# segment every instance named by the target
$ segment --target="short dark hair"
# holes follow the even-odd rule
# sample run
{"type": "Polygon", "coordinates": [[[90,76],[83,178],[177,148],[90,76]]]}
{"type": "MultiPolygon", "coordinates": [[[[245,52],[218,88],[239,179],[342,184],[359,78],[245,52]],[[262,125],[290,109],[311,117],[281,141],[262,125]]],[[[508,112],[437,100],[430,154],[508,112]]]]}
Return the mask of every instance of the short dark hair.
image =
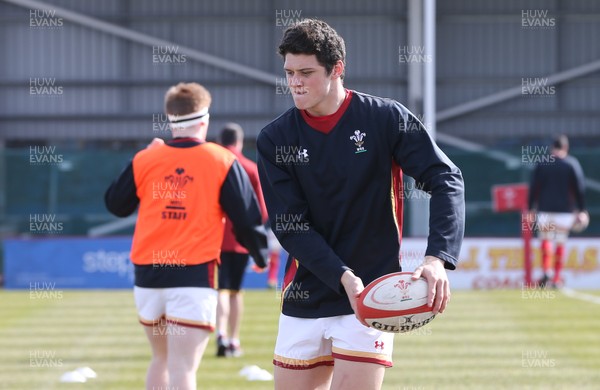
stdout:
{"type": "Polygon", "coordinates": [[[561,135],[556,136],[553,142],[553,147],[556,149],[564,150],[569,148],[569,141],[567,136],[563,134],[561,135]]]}
{"type": "Polygon", "coordinates": [[[316,19],[305,19],[292,25],[285,30],[280,44],[278,48],[279,53],[283,58],[287,53],[295,54],[316,55],[316,58],[320,65],[324,66],[328,75],[332,72],[334,65],[341,60],[345,65],[345,45],[344,41],[333,28],[323,21],[316,19]]]}
{"type": "Polygon", "coordinates": [[[219,138],[219,143],[224,146],[235,145],[238,141],[242,141],[244,137],[244,133],[242,127],[236,123],[231,122],[225,124],[220,133],[219,138]]]}

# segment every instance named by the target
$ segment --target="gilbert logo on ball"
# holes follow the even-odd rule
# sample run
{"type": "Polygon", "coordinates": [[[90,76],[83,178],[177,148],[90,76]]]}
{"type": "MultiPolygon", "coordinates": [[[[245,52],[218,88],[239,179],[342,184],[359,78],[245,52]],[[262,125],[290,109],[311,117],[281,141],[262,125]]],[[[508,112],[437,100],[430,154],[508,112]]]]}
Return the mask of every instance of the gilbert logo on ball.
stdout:
{"type": "Polygon", "coordinates": [[[432,308],[427,306],[427,295],[428,285],[424,277],[416,280],[411,279],[412,272],[398,272],[385,275],[368,284],[359,297],[357,307],[358,315],[366,321],[371,327],[385,332],[396,333],[404,333],[421,327],[433,320],[435,316],[432,312],[432,308]]]}

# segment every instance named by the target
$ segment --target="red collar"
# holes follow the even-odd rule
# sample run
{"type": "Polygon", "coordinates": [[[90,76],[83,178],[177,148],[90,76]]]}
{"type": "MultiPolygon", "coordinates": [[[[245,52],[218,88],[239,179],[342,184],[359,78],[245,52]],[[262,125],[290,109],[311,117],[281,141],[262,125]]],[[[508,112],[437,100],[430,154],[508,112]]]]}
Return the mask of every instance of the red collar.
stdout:
{"type": "Polygon", "coordinates": [[[347,109],[349,105],[352,98],[352,91],[347,89],[346,90],[346,96],[343,102],[336,112],[332,114],[318,117],[312,116],[305,110],[300,111],[303,118],[309,126],[318,131],[327,134],[333,129],[343,115],[347,109]]]}

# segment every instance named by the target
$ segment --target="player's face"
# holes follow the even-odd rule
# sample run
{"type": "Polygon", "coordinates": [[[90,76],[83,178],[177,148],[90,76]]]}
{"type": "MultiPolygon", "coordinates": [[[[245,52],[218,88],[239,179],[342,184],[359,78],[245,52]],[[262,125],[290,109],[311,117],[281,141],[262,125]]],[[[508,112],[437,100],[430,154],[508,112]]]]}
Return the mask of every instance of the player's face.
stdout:
{"type": "Polygon", "coordinates": [[[319,64],[315,55],[295,54],[288,53],[285,57],[284,68],[287,78],[287,82],[295,104],[298,109],[307,110],[312,114],[322,115],[320,108],[327,105],[327,101],[332,97],[332,90],[333,76],[335,72],[327,75],[325,67],[319,64]]]}

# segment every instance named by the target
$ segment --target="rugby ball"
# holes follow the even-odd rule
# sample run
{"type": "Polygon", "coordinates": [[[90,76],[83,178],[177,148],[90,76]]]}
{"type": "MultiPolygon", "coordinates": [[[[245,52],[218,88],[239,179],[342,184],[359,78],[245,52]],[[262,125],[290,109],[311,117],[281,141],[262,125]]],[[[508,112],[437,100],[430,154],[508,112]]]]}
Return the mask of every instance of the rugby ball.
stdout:
{"type": "Polygon", "coordinates": [[[580,233],[582,232],[588,227],[589,223],[589,215],[586,211],[582,213],[577,214],[571,230],[576,233],[580,233]]]}
{"type": "Polygon", "coordinates": [[[358,298],[357,303],[358,316],[368,323],[370,327],[389,333],[405,333],[421,327],[433,320],[435,316],[432,312],[432,308],[427,306],[427,299],[428,283],[423,277],[412,281],[411,272],[398,272],[382,276],[368,284],[358,298]]]}

